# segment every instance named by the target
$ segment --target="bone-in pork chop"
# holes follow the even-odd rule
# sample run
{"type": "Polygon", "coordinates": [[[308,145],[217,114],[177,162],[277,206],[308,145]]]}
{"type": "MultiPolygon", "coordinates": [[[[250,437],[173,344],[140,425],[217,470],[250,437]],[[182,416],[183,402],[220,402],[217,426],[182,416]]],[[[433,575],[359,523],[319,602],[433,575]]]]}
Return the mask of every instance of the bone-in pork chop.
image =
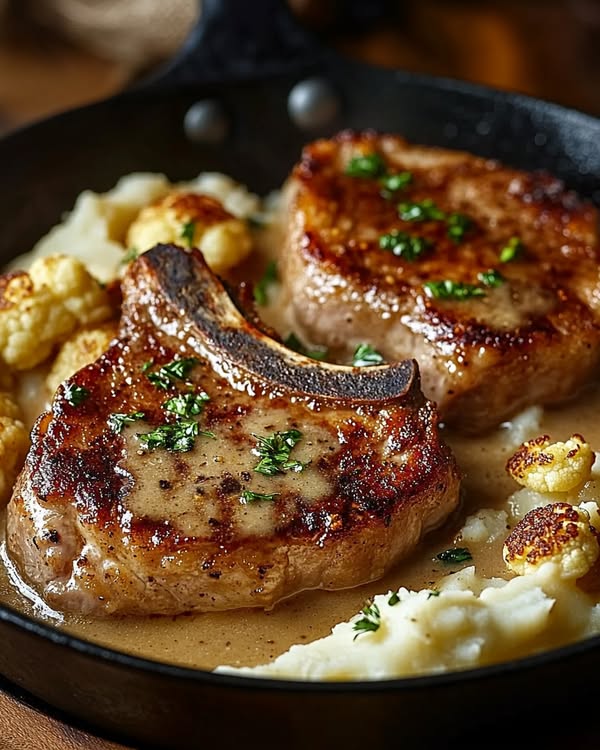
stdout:
{"type": "Polygon", "coordinates": [[[414,548],[424,533],[442,523],[458,502],[459,479],[454,459],[439,436],[436,409],[420,392],[417,365],[412,361],[364,369],[324,365],[295,354],[258,331],[242,317],[199,253],[161,244],[136,260],[123,281],[123,313],[119,335],[104,355],[60,386],[50,410],[39,417],[32,434],[32,446],[8,509],[8,548],[23,574],[56,608],[94,614],[171,614],[252,606],[268,607],[303,589],[349,587],[375,579],[414,548]]]}
{"type": "Polygon", "coordinates": [[[325,345],[345,357],[360,343],[369,343],[391,362],[413,356],[418,361],[425,395],[437,403],[443,420],[471,433],[486,430],[531,404],[555,404],[572,396],[597,373],[600,355],[600,276],[597,210],[546,174],[528,174],[464,153],[412,145],[397,136],[345,132],[332,139],[316,141],[306,147],[286,186],[284,214],[286,240],[280,263],[280,276],[301,333],[314,344],[325,345]]]}

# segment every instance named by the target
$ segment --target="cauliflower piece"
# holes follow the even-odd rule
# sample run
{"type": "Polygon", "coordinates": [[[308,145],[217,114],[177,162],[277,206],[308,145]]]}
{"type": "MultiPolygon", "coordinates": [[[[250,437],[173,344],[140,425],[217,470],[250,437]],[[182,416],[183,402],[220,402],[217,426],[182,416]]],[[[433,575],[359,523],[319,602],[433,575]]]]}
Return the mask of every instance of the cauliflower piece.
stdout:
{"type": "Polygon", "coordinates": [[[101,326],[77,331],[63,344],[58,353],[46,378],[46,386],[50,394],[54,394],[60,384],[82,368],[98,359],[107,349],[117,330],[117,321],[109,321],[101,326]]]}
{"type": "Polygon", "coordinates": [[[172,243],[188,247],[198,247],[202,252],[208,265],[213,271],[220,273],[238,264],[250,253],[252,246],[251,235],[246,222],[226,211],[218,200],[206,195],[173,191],[162,199],[142,209],[137,218],[130,226],[127,236],[127,245],[141,254],[159,243],[172,243]]]}
{"type": "MultiPolygon", "coordinates": [[[[29,444],[29,437],[28,432],[20,418],[21,414],[19,406],[10,392],[2,390],[0,394],[0,509],[7,502],[11,494],[14,482],[22,466],[29,444]]],[[[0,385],[7,383],[7,379],[4,377],[0,379],[0,385]]]]}
{"type": "Polygon", "coordinates": [[[526,575],[533,572],[546,562],[554,562],[559,566],[561,580],[572,580],[580,578],[588,572],[599,556],[598,531],[591,524],[587,509],[562,502],[558,502],[533,509],[518,523],[506,539],[503,549],[503,557],[508,567],[517,575],[526,575]]]}
{"type": "Polygon", "coordinates": [[[556,492],[566,492],[586,482],[590,476],[595,457],[591,448],[581,435],[573,434],[567,441],[551,443],[549,436],[543,435],[523,443],[507,462],[506,469],[518,483],[532,490],[543,493],[556,492]]]}
{"type": "Polygon", "coordinates": [[[13,272],[0,277],[0,362],[17,370],[29,369],[44,361],[51,353],[55,346],[65,340],[78,326],[100,323],[113,315],[109,296],[78,259],[66,256],[50,256],[34,261],[28,273],[13,272]]]}

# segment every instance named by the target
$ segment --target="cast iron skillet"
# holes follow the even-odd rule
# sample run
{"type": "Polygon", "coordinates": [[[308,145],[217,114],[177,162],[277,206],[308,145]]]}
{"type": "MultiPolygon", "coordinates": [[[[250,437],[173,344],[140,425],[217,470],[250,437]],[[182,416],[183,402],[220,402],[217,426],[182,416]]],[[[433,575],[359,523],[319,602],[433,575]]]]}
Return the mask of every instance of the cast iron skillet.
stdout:
{"type": "MultiPolygon", "coordinates": [[[[320,48],[293,23],[281,0],[205,0],[201,22],[176,60],[156,80],[114,98],[49,119],[0,140],[0,263],[26,250],[61,217],[84,188],[106,191],[123,175],[135,171],[161,171],[176,180],[189,178],[204,170],[217,170],[232,175],[260,194],[279,186],[307,140],[346,127],[396,131],[417,142],[464,149],[526,169],[546,168],[559,176],[570,186],[600,204],[600,120],[539,100],[455,81],[380,69],[344,60],[320,48]],[[192,103],[203,102],[193,141],[184,131],[184,118],[192,103]],[[294,119],[288,113],[288,95],[299,82],[292,108],[294,119]]],[[[468,744],[478,726],[492,729],[486,738],[516,737],[516,721],[527,719],[537,740],[544,728],[564,726],[564,696],[591,694],[600,665],[600,637],[536,657],[458,674],[370,683],[319,684],[243,679],[164,665],[114,652],[69,636],[0,605],[0,673],[7,688],[96,733],[141,746],[168,748],[242,745],[261,748],[390,747],[418,741],[420,747],[468,744]]]]}

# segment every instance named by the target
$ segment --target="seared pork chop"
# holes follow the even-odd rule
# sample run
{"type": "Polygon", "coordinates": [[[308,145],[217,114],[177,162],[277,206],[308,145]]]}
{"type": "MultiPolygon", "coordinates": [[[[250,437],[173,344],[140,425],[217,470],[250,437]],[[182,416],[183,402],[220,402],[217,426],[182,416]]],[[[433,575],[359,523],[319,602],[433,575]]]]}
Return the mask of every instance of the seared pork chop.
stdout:
{"type": "Polygon", "coordinates": [[[316,363],[289,350],[258,331],[242,317],[199,253],[161,244],[133,262],[123,282],[123,312],[119,335],[104,355],[60,386],[49,411],[39,418],[32,433],[32,447],[8,508],[8,549],[25,577],[57,608],[91,614],[167,614],[257,606],[267,607],[303,589],[349,587],[375,579],[413,549],[425,532],[442,523],[458,503],[459,477],[453,457],[439,437],[435,407],[423,397],[414,360],[366,370],[316,363]]]}
{"type": "Polygon", "coordinates": [[[345,359],[359,343],[369,343],[390,362],[413,356],[419,363],[424,394],[437,403],[443,420],[471,433],[486,430],[531,404],[554,404],[572,396],[597,373],[600,354],[600,276],[597,210],[546,174],[527,174],[465,153],[412,145],[397,136],[345,132],[330,140],[320,140],[306,147],[285,188],[286,239],[279,270],[286,298],[306,338],[316,345],[326,345],[345,359]]]}

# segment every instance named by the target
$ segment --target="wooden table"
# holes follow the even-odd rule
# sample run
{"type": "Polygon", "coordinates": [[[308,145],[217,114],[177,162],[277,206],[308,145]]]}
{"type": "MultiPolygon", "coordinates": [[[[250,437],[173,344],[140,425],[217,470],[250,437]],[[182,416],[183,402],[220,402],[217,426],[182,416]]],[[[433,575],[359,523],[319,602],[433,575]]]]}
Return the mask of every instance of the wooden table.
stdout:
{"type": "MultiPolygon", "coordinates": [[[[572,15],[569,2],[449,2],[445,0],[424,0],[414,3],[403,3],[398,22],[383,25],[362,37],[325,27],[324,33],[332,45],[351,55],[374,63],[469,79],[505,88],[519,90],[600,114],[600,64],[586,59],[587,45],[594,45],[594,32],[581,28],[572,15]]],[[[0,132],[63,109],[107,96],[125,86],[132,79],[132,71],[125,65],[101,59],[57,39],[27,34],[21,29],[17,34],[0,39],[0,132]]],[[[0,750],[123,750],[124,746],[101,740],[48,717],[0,691],[0,750]]],[[[531,738],[544,749],[596,750],[600,744],[594,726],[575,731],[567,738],[540,737],[537,725],[531,738]]],[[[594,725],[590,696],[565,696],[571,711],[584,722],[594,725]]]]}

